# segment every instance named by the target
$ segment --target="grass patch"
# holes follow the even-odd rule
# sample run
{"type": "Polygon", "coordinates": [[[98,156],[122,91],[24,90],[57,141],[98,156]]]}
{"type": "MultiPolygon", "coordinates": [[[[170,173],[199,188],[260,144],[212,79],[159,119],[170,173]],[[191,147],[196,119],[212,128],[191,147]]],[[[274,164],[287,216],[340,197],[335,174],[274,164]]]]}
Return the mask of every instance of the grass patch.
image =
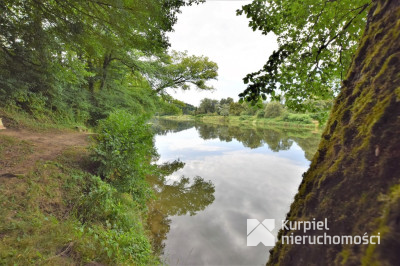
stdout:
{"type": "MultiPolygon", "coordinates": [[[[90,151],[84,147],[71,147],[63,151],[61,155],[51,161],[38,161],[31,172],[18,176],[0,176],[0,260],[0,265],[84,265],[88,263],[99,263],[107,265],[139,265],[158,264],[158,259],[153,254],[148,234],[143,225],[147,211],[142,205],[143,195],[149,188],[137,178],[144,170],[144,164],[151,159],[152,154],[148,153],[153,144],[151,135],[146,135],[147,127],[141,119],[139,125],[133,125],[122,118],[111,120],[107,124],[103,124],[103,130],[114,130],[112,135],[107,135],[110,131],[103,131],[90,151]],[[97,157],[102,156],[102,151],[118,153],[119,149],[104,150],[99,141],[100,136],[108,140],[115,145],[119,143],[124,147],[129,144],[130,153],[114,160],[112,166],[108,166],[109,160],[103,161],[101,165],[91,155],[97,146],[97,157]],[[120,181],[130,185],[127,191],[118,186],[117,174],[128,166],[135,171],[128,180],[126,175],[120,176],[120,181]],[[137,137],[139,134],[130,134],[132,130],[137,133],[141,129],[146,137],[147,143],[141,139],[132,141],[129,137],[137,137]],[[105,169],[111,169],[111,174],[103,171],[101,178],[93,173],[99,174],[100,165],[105,169]],[[124,128],[116,127],[111,122],[123,122],[124,128]],[[138,146],[142,147],[139,154],[138,146]]],[[[32,144],[5,136],[0,136],[0,156],[6,159],[1,161],[14,163],[25,155],[31,152],[32,144]]]]}
{"type": "Polygon", "coordinates": [[[94,262],[113,265],[118,264],[138,264],[157,263],[151,252],[151,248],[142,224],[142,217],[144,213],[140,211],[131,197],[121,194],[114,195],[116,191],[100,179],[84,171],[85,165],[77,165],[77,160],[83,155],[78,152],[69,151],[60,157],[57,162],[47,162],[36,167],[34,171],[22,178],[2,178],[0,185],[1,214],[0,219],[0,264],[9,265],[15,264],[24,265],[36,264],[45,265],[76,265],[94,262]],[[59,163],[67,160],[72,163],[68,166],[59,163]]]}
{"type": "Polygon", "coordinates": [[[2,118],[3,123],[6,128],[15,129],[27,129],[33,131],[62,130],[72,129],[80,131],[86,131],[88,130],[85,125],[77,123],[68,119],[63,119],[59,117],[55,118],[52,118],[48,116],[44,116],[37,118],[27,113],[23,112],[19,110],[9,109],[0,109],[0,118],[2,118]]]}
{"type": "Polygon", "coordinates": [[[23,161],[25,156],[33,152],[33,144],[26,141],[22,141],[18,139],[8,136],[0,135],[0,167],[11,166],[23,161]]]}

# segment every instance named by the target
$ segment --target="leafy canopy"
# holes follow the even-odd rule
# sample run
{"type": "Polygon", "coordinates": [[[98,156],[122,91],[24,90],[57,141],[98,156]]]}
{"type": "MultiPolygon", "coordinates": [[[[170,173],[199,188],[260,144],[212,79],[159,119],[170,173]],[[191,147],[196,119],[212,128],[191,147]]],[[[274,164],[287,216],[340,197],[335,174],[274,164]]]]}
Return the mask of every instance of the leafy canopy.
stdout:
{"type": "Polygon", "coordinates": [[[350,62],[366,23],[366,16],[371,0],[255,0],[237,11],[238,16],[244,14],[250,19],[249,25],[254,31],[259,30],[264,34],[273,33],[277,35],[278,49],[272,53],[268,60],[261,70],[247,75],[244,79],[244,84],[249,84],[245,91],[239,95],[242,100],[254,101],[261,98],[266,99],[267,94],[274,100],[279,100],[284,95],[286,105],[297,110],[311,109],[312,105],[303,103],[307,100],[324,100],[332,98],[337,92],[349,66],[350,62]]]}
{"type": "Polygon", "coordinates": [[[158,74],[156,76],[158,83],[155,87],[156,87],[157,92],[161,92],[166,88],[179,88],[185,90],[190,89],[190,85],[192,85],[196,88],[202,90],[213,90],[214,88],[206,83],[208,80],[217,79],[218,73],[218,65],[214,62],[210,61],[208,57],[200,56],[188,55],[186,51],[182,52],[172,51],[168,62],[161,67],[158,67],[158,74]]]}
{"type": "Polygon", "coordinates": [[[190,56],[185,53],[174,52],[168,54],[169,43],[166,33],[172,31],[181,7],[187,5],[204,2],[203,0],[64,0],[48,0],[44,1],[30,0],[5,0],[0,2],[0,106],[9,106],[29,112],[37,118],[54,115],[64,120],[94,123],[116,109],[123,109],[136,113],[153,112],[157,105],[171,107],[158,102],[158,98],[155,92],[161,92],[168,87],[187,89],[191,83],[200,89],[213,89],[205,82],[216,78],[218,66],[204,57],[190,56]]]}

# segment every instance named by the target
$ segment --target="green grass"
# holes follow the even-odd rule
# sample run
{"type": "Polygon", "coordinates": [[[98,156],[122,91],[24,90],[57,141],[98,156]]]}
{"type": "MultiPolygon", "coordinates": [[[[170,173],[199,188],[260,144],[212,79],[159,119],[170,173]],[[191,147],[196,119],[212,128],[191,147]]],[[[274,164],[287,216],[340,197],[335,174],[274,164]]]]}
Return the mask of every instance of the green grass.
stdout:
{"type": "Polygon", "coordinates": [[[17,129],[26,129],[34,131],[46,131],[54,129],[57,130],[63,130],[72,129],[80,131],[86,131],[88,130],[85,125],[60,117],[53,117],[53,118],[42,116],[44,117],[37,118],[27,113],[23,112],[19,110],[10,109],[6,109],[2,108],[4,109],[0,109],[0,115],[6,128],[17,129]]]}
{"type": "MultiPolygon", "coordinates": [[[[120,193],[110,184],[93,175],[97,167],[90,159],[90,155],[87,149],[83,147],[70,147],[59,156],[48,162],[38,162],[31,172],[13,177],[0,177],[0,265],[84,265],[90,262],[95,262],[107,265],[137,265],[158,264],[158,258],[153,254],[148,234],[144,227],[146,213],[130,194],[120,193]]],[[[4,158],[3,162],[15,164],[25,159],[27,154],[34,152],[32,144],[12,137],[0,136],[0,159],[4,158]]],[[[45,128],[61,128],[57,126],[39,127],[33,126],[34,130],[45,130],[45,128]]],[[[28,120],[16,120],[19,126],[28,120]]]]}
{"type": "Polygon", "coordinates": [[[8,136],[0,135],[0,160],[2,160],[10,157],[14,158],[12,161],[13,164],[17,164],[19,162],[23,160],[23,156],[25,156],[33,152],[33,148],[32,144],[26,141],[22,141],[12,137],[8,136]]]}

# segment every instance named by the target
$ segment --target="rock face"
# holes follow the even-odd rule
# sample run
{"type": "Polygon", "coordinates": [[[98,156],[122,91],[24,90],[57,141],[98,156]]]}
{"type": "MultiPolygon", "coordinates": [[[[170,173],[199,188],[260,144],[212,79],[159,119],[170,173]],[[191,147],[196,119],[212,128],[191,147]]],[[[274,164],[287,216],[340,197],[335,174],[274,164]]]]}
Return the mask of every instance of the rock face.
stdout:
{"type": "MultiPolygon", "coordinates": [[[[293,221],[300,220],[310,221],[314,218],[322,221],[327,218],[329,225],[329,235],[339,235],[362,236],[366,233],[370,236],[380,234],[380,245],[349,244],[345,245],[294,245],[282,244],[282,236],[289,236],[292,232],[288,230],[280,230],[277,244],[271,253],[268,265],[399,265],[400,259],[400,85],[400,0],[387,1],[381,0],[372,3],[365,32],[346,79],[343,83],[342,90],[337,98],[317,152],[308,171],[303,176],[303,180],[286,219],[293,221]]],[[[310,234],[319,235],[318,231],[310,234]]],[[[294,234],[301,235],[297,230],[294,234]]]]}
{"type": "Polygon", "coordinates": [[[0,130],[5,129],[6,129],[3,124],[2,121],[1,117],[0,120],[0,130]]]}

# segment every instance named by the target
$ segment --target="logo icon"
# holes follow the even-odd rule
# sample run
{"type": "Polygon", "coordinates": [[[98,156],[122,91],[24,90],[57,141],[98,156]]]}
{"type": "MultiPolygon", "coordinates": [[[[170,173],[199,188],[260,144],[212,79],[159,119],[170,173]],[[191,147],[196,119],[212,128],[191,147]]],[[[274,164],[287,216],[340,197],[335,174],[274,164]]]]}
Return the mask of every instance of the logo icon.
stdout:
{"type": "Polygon", "coordinates": [[[266,246],[274,246],[275,244],[275,238],[273,234],[272,235],[272,231],[275,227],[275,219],[266,219],[261,223],[256,219],[247,219],[247,246],[256,246],[261,242],[266,246]]]}

